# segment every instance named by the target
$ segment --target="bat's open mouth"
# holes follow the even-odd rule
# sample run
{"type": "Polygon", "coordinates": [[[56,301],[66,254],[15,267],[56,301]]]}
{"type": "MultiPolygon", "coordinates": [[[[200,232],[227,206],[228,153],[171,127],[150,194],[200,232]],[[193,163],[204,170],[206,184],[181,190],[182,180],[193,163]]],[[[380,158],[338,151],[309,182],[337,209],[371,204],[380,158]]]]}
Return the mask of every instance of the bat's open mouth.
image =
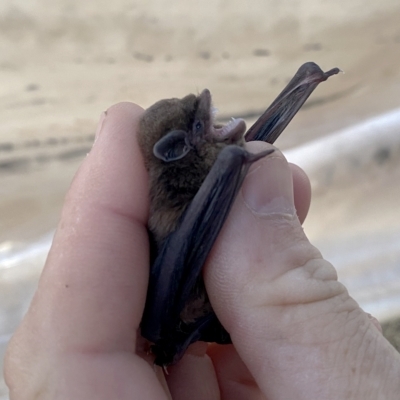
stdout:
{"type": "Polygon", "coordinates": [[[218,110],[211,105],[210,113],[213,124],[212,133],[214,137],[220,140],[230,139],[235,141],[243,137],[246,130],[246,125],[244,120],[240,118],[232,118],[226,125],[214,124],[215,117],[218,110]]]}
{"type": "Polygon", "coordinates": [[[234,142],[238,141],[243,137],[246,130],[246,125],[243,119],[237,118],[232,118],[230,122],[225,125],[215,124],[215,118],[217,113],[217,109],[212,105],[212,100],[210,91],[205,88],[199,96],[199,100],[198,109],[203,110],[208,114],[209,122],[207,122],[208,127],[212,127],[207,129],[212,139],[219,141],[224,141],[228,140],[234,142]]]}
{"type": "Polygon", "coordinates": [[[233,139],[238,139],[243,136],[246,130],[246,125],[243,119],[237,118],[238,119],[232,118],[230,122],[223,126],[222,127],[218,126],[214,126],[213,133],[217,138],[224,139],[228,138],[233,139]]]}

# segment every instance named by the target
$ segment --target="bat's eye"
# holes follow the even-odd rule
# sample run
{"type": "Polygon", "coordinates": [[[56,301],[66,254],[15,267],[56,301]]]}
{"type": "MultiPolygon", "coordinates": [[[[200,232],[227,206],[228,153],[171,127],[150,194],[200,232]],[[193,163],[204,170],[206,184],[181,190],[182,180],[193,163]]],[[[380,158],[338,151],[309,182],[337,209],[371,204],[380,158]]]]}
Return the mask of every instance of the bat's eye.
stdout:
{"type": "Polygon", "coordinates": [[[202,121],[198,120],[194,122],[193,126],[193,130],[195,134],[196,134],[200,133],[203,129],[204,127],[204,123],[202,121]]]}

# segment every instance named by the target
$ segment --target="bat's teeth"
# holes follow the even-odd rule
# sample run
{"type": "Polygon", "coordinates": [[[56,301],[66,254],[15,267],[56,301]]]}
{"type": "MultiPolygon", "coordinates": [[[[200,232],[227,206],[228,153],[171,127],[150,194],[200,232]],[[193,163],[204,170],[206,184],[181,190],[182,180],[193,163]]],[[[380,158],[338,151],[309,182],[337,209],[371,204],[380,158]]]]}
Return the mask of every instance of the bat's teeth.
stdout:
{"type": "Polygon", "coordinates": [[[221,131],[221,135],[224,136],[228,135],[237,128],[237,127],[241,122],[243,120],[239,119],[231,118],[231,121],[223,127],[222,127],[221,131]]]}
{"type": "Polygon", "coordinates": [[[239,121],[239,120],[236,119],[232,117],[229,123],[225,125],[223,129],[225,130],[229,130],[235,127],[239,121]]]}
{"type": "Polygon", "coordinates": [[[212,120],[214,120],[218,112],[218,109],[212,105],[210,109],[210,113],[212,117],[212,120]]]}

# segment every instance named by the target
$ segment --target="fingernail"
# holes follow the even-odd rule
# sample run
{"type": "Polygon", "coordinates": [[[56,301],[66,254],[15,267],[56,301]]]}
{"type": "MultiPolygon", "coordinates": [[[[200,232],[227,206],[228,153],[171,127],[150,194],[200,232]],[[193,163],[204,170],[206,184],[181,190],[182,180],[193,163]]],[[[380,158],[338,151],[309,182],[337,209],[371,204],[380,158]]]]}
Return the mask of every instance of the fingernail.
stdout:
{"type": "Polygon", "coordinates": [[[252,166],[244,182],[242,191],[245,203],[254,212],[265,215],[274,214],[283,214],[292,216],[295,215],[295,209],[293,195],[293,184],[291,171],[289,166],[285,159],[281,157],[272,155],[263,159],[252,166]]]}
{"type": "Polygon", "coordinates": [[[93,145],[95,144],[99,136],[103,126],[103,123],[105,119],[107,113],[106,112],[102,112],[100,118],[99,122],[98,122],[95,134],[95,137],[93,145]]]}

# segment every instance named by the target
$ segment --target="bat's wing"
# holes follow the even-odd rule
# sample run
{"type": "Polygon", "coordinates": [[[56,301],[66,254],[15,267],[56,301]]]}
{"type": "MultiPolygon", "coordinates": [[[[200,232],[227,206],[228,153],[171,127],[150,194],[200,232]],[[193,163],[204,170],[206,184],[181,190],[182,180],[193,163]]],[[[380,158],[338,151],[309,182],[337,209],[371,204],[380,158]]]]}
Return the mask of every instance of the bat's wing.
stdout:
{"type": "Polygon", "coordinates": [[[272,144],[279,136],[320,82],[327,80],[330,76],[340,73],[340,69],[334,68],[324,73],[319,66],[311,61],[302,65],[288,84],[270,106],[248,131],[245,137],[246,141],[258,140],[267,142],[272,144]]]}
{"type": "Polygon", "coordinates": [[[181,332],[179,328],[180,323],[180,315],[191,294],[193,289],[201,274],[201,270],[219,232],[222,227],[249,167],[252,163],[274,151],[270,150],[257,154],[251,154],[241,147],[232,145],[224,148],[221,152],[198,192],[184,214],[177,230],[170,234],[163,243],[151,270],[146,304],[141,326],[142,335],[156,344],[154,350],[161,348],[162,354],[156,354],[156,364],[168,364],[172,362],[172,358],[182,354],[189,344],[201,338],[203,333],[204,340],[211,335],[217,320],[213,313],[197,320],[190,329],[192,332],[181,332]]]}
{"type": "MultiPolygon", "coordinates": [[[[231,145],[223,149],[203,184],[184,214],[176,230],[168,236],[162,245],[151,269],[146,305],[141,325],[142,335],[154,343],[153,352],[156,356],[155,363],[159,365],[168,365],[179,360],[189,345],[197,340],[212,341],[220,343],[229,343],[229,334],[225,331],[212,311],[190,323],[181,320],[181,313],[201,276],[201,269],[229,212],[238,191],[251,163],[273,151],[273,150],[254,155],[240,147],[231,145]]],[[[319,83],[340,71],[337,67],[325,73],[314,63],[305,63],[299,70],[284,90],[246,134],[246,141],[259,140],[273,143],[319,83]]]]}

